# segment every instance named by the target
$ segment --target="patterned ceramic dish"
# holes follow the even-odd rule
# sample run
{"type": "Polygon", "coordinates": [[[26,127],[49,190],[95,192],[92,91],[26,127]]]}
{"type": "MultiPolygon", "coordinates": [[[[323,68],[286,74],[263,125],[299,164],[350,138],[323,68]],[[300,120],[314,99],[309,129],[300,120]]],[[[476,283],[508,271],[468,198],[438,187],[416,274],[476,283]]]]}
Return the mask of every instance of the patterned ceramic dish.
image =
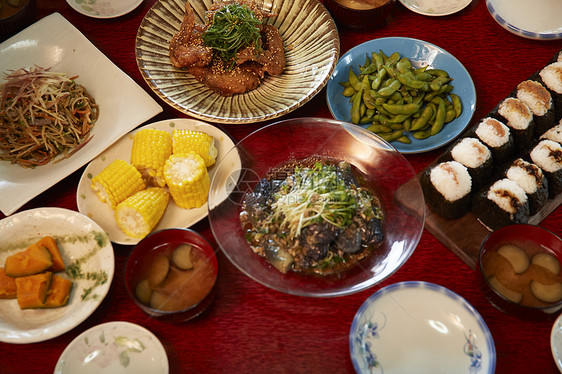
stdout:
{"type": "MultiPolygon", "coordinates": [[[[174,34],[178,29],[185,12],[185,0],[159,0],[147,13],[140,25],[136,41],[136,57],[138,66],[144,78],[148,84],[160,98],[179,111],[194,117],[216,123],[253,123],[272,119],[289,113],[305,104],[324,87],[336,65],[339,55],[339,36],[334,21],[324,6],[317,0],[274,0],[270,2],[263,2],[263,7],[269,11],[279,15],[266,21],[278,28],[285,44],[287,65],[284,73],[278,76],[268,77],[255,90],[229,97],[223,97],[207,88],[184,69],[176,68],[170,63],[168,44],[174,34]]],[[[211,1],[189,0],[199,23],[203,19],[211,1]]]]}
{"type": "Polygon", "coordinates": [[[550,1],[522,1],[500,0],[486,0],[486,4],[489,12],[494,19],[501,27],[514,34],[528,39],[545,40],[554,40],[562,38],[562,2],[554,0],[550,1]]]}
{"type": "Polygon", "coordinates": [[[142,0],[121,0],[117,1],[105,0],[66,0],[71,7],[78,12],[87,16],[95,18],[115,18],[126,14],[132,11],[142,3],[142,0]]]}
{"type": "Polygon", "coordinates": [[[473,0],[400,0],[401,3],[407,8],[419,14],[430,16],[446,16],[457,12],[463,9],[470,4],[473,0]]]}
{"type": "Polygon", "coordinates": [[[0,185],[0,209],[6,215],[10,215],[31,199],[49,188],[87,163],[125,134],[162,111],[161,106],[137,84],[114,64],[68,21],[58,13],[53,13],[0,44],[0,73],[36,65],[44,67],[52,67],[53,71],[65,72],[69,76],[78,76],[77,82],[84,85],[95,98],[100,107],[100,115],[92,131],[93,138],[71,157],[32,169],[26,169],[6,161],[0,161],[0,173],[2,181],[0,185]]]}
{"type": "Polygon", "coordinates": [[[54,371],[55,374],[68,374],[75,373],[88,374],[117,373],[121,374],[138,373],[165,374],[169,373],[169,365],[166,352],[162,344],[156,336],[148,330],[138,325],[132,323],[119,321],[101,324],[91,328],[76,337],[61,354],[54,371]]]}
{"type": "Polygon", "coordinates": [[[470,373],[491,374],[495,372],[496,360],[495,346],[487,325],[477,311],[460,296],[444,287],[435,284],[422,282],[403,282],[390,285],[377,291],[366,300],[359,309],[352,323],[350,334],[350,351],[352,362],[357,373],[383,373],[387,374],[408,373],[470,373]]]}
{"type": "MultiPolygon", "coordinates": [[[[171,119],[148,124],[128,134],[89,163],[84,172],[79,182],[77,192],[77,205],[80,212],[100,224],[108,234],[113,243],[133,245],[138,243],[140,239],[130,237],[120,230],[115,221],[114,212],[108,204],[101,202],[91,188],[91,179],[117,158],[129,161],[132,147],[132,142],[134,134],[144,128],[151,128],[171,132],[175,129],[189,129],[204,132],[214,137],[218,153],[217,162],[222,161],[224,156],[234,147],[233,141],[223,132],[215,126],[194,119],[171,119]]],[[[206,204],[198,208],[188,209],[180,208],[171,200],[164,215],[153,231],[175,227],[189,227],[208,215],[208,211],[206,204]]],[[[229,159],[224,161],[229,168],[225,175],[230,175],[231,171],[240,169],[240,158],[234,153],[229,153],[229,159]]],[[[216,176],[216,164],[209,167],[208,171],[211,179],[216,176]]]]}
{"type": "Polygon", "coordinates": [[[67,271],[59,276],[73,280],[73,286],[68,303],[65,307],[46,309],[20,309],[15,299],[0,299],[0,341],[10,343],[30,343],[44,341],[58,336],[72,329],[89,317],[105,298],[113,278],[114,270],[114,255],[111,243],[103,229],[93,221],[77,212],[58,208],[40,208],[21,212],[0,221],[0,263],[4,264],[5,258],[24,249],[44,236],[51,235],[57,240],[67,271]]]}

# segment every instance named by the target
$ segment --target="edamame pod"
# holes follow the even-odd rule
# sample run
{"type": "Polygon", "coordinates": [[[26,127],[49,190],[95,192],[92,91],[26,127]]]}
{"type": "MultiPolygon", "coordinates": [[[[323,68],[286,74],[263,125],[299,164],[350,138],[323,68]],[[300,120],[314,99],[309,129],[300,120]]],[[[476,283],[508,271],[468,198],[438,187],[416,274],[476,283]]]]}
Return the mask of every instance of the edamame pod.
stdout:
{"type": "Polygon", "coordinates": [[[400,114],[406,114],[410,115],[415,113],[415,112],[419,111],[420,107],[419,104],[412,103],[410,104],[402,104],[404,105],[396,104],[391,104],[383,103],[383,108],[389,112],[389,113],[397,115],[400,114]]]}
{"type": "Polygon", "coordinates": [[[451,99],[455,113],[456,118],[458,118],[462,112],[462,103],[459,96],[455,94],[450,93],[449,95],[451,98],[451,99]]]}
{"type": "Polygon", "coordinates": [[[357,124],[358,124],[362,116],[360,110],[361,112],[362,95],[362,91],[358,91],[354,96],[351,110],[350,115],[351,113],[351,119],[352,123],[357,124]]]}
{"type": "Polygon", "coordinates": [[[440,132],[444,125],[446,116],[445,104],[443,99],[439,97],[437,97],[431,102],[437,105],[437,110],[433,125],[432,125],[430,134],[435,135],[440,132]]]}
{"type": "Polygon", "coordinates": [[[391,95],[401,87],[401,82],[395,79],[387,86],[382,88],[377,91],[379,95],[387,97],[391,95]]]}

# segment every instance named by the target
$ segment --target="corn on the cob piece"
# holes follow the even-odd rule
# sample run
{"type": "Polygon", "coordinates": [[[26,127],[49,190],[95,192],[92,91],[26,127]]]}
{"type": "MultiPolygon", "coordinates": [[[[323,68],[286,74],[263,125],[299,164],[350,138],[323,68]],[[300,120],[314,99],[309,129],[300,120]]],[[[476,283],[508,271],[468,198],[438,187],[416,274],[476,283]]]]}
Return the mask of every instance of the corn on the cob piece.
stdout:
{"type": "Polygon", "coordinates": [[[164,187],[165,183],[162,172],[164,164],[167,159],[172,153],[172,135],[166,131],[154,129],[144,129],[139,131],[134,135],[131,153],[131,163],[140,171],[148,186],[149,185],[164,187]]]}
{"type": "Polygon", "coordinates": [[[169,193],[165,188],[157,187],[151,187],[138,192],[126,199],[117,206],[115,210],[115,217],[118,227],[126,234],[132,237],[138,238],[142,238],[151,232],[163,215],[169,202],[169,193]]]}
{"type": "Polygon", "coordinates": [[[187,153],[193,151],[200,155],[205,162],[207,168],[215,163],[218,152],[215,143],[215,139],[211,136],[203,132],[185,129],[175,129],[172,134],[173,138],[173,154],[187,153]]]}
{"type": "Polygon", "coordinates": [[[91,187],[102,202],[109,203],[113,210],[121,202],[133,194],[146,188],[146,186],[139,171],[132,165],[125,161],[117,158],[106,167],[98,174],[92,178],[91,187]]]}
{"type": "Polygon", "coordinates": [[[210,179],[203,158],[194,152],[173,154],[166,162],[164,169],[164,176],[172,198],[177,205],[183,208],[188,209],[199,207],[206,203],[208,196],[210,184],[210,179]]]}

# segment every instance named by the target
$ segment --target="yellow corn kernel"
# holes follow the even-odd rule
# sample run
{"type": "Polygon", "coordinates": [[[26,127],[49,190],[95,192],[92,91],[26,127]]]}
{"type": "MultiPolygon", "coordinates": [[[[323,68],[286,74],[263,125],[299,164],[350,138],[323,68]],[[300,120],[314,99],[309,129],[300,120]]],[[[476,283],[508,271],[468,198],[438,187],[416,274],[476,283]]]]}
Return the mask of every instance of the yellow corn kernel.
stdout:
{"type": "Polygon", "coordinates": [[[173,140],[173,154],[187,153],[193,151],[200,155],[205,162],[207,168],[215,163],[218,152],[215,146],[215,139],[211,136],[203,132],[185,129],[177,129],[172,132],[173,140]]]}
{"type": "Polygon", "coordinates": [[[166,131],[154,129],[144,129],[139,131],[134,135],[131,153],[131,162],[140,172],[148,185],[164,187],[165,183],[162,173],[164,164],[166,160],[172,153],[172,135],[166,131]]]}
{"type": "Polygon", "coordinates": [[[164,176],[171,195],[175,203],[182,208],[189,209],[199,207],[206,203],[208,196],[210,184],[210,179],[203,158],[193,151],[188,153],[176,154],[171,156],[166,162],[164,169],[164,176]]]}
{"type": "Polygon", "coordinates": [[[115,210],[115,217],[118,227],[126,234],[135,238],[142,238],[149,234],[159,221],[163,215],[169,202],[169,194],[166,189],[159,187],[152,187],[144,190],[140,191],[126,199],[117,206],[115,210]]]}
{"type": "Polygon", "coordinates": [[[107,166],[97,175],[92,178],[91,187],[102,202],[109,203],[113,210],[121,202],[135,193],[146,188],[146,186],[139,171],[132,165],[121,159],[116,159],[107,166]]]}

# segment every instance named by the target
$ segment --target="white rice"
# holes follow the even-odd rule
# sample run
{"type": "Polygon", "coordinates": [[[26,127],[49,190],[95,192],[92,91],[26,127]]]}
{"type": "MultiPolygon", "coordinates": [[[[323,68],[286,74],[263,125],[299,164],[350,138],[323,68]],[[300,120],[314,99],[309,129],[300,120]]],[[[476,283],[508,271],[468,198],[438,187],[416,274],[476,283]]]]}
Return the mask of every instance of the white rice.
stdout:
{"type": "Polygon", "coordinates": [[[508,126],[517,130],[523,130],[527,129],[533,117],[532,113],[529,107],[524,103],[518,99],[510,97],[501,102],[499,106],[498,113],[502,116],[508,120],[507,124],[508,126]]]}
{"type": "Polygon", "coordinates": [[[451,155],[454,160],[469,168],[476,168],[484,164],[491,156],[491,151],[476,138],[464,138],[456,145],[455,145],[451,151],[451,155]]]}
{"type": "Polygon", "coordinates": [[[562,119],[561,119],[560,123],[557,125],[551,128],[541,135],[540,139],[546,139],[560,143],[562,143],[562,119]]]}
{"type": "Polygon", "coordinates": [[[495,148],[501,147],[509,141],[510,132],[508,127],[501,122],[491,117],[488,117],[483,119],[477,127],[475,132],[478,137],[485,143],[489,146],[495,148]]]}
{"type": "Polygon", "coordinates": [[[558,143],[551,140],[542,140],[536,145],[530,153],[531,160],[536,164],[542,169],[547,172],[552,173],[556,172],[562,169],[562,146],[558,143]]]}
{"type": "Polygon", "coordinates": [[[454,161],[449,161],[437,165],[430,170],[430,180],[432,184],[441,195],[447,200],[452,202],[460,199],[470,193],[472,185],[471,178],[466,167],[459,163],[454,161]]]}
{"type": "Polygon", "coordinates": [[[540,186],[543,174],[541,169],[536,165],[523,160],[520,158],[515,160],[509,168],[506,174],[507,178],[515,182],[522,187],[527,194],[531,194],[535,193],[540,186]]]}
{"type": "Polygon", "coordinates": [[[513,199],[517,200],[521,206],[523,204],[527,201],[527,196],[523,188],[513,181],[506,178],[496,181],[490,188],[487,194],[487,198],[495,203],[503,210],[511,214],[517,213],[517,208],[514,204],[513,199]]]}
{"type": "Polygon", "coordinates": [[[539,74],[541,78],[547,87],[558,94],[562,94],[562,61],[558,61],[548,65],[541,70],[539,74]]]}
{"type": "Polygon", "coordinates": [[[534,115],[541,116],[545,115],[552,106],[552,99],[549,91],[537,81],[527,80],[520,83],[517,87],[517,98],[528,105],[534,115]]]}

